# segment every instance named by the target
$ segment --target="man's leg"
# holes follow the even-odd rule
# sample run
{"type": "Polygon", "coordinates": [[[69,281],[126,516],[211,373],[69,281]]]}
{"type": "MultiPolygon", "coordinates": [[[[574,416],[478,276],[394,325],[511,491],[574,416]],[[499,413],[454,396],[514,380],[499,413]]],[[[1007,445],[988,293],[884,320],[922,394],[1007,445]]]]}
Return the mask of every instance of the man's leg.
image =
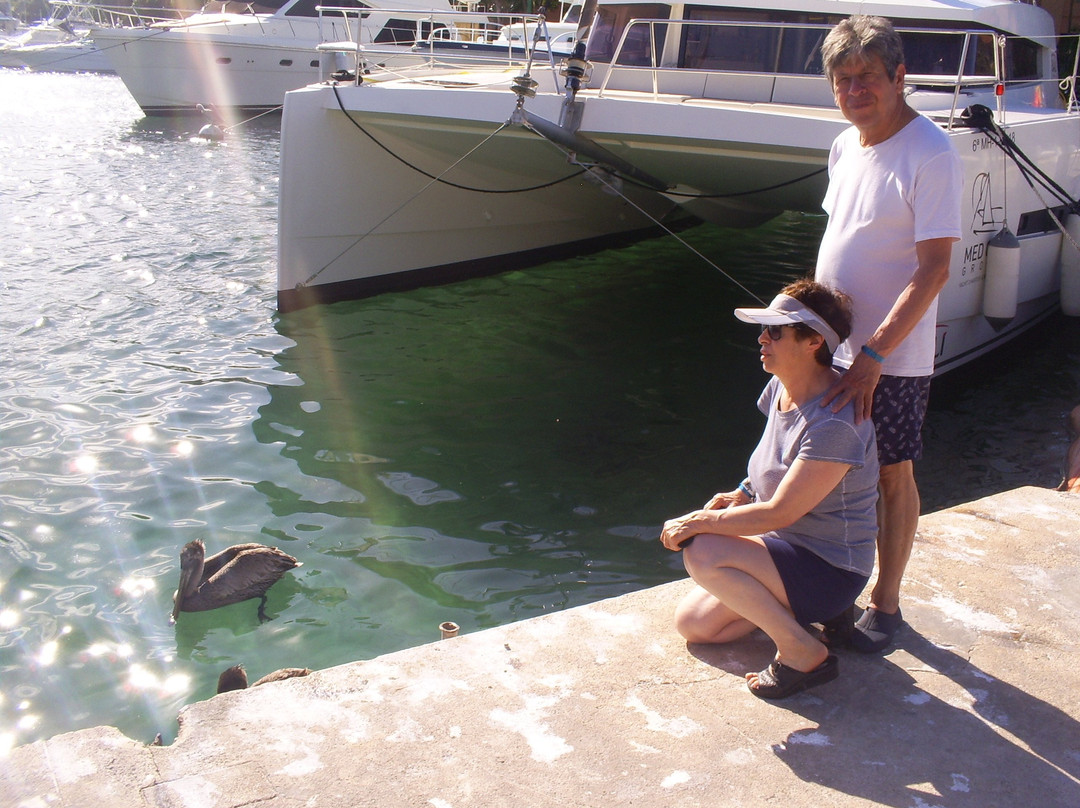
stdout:
{"type": "Polygon", "coordinates": [[[921,508],[920,498],[914,477],[913,461],[921,456],[921,432],[927,408],[930,378],[882,377],[875,394],[873,415],[877,434],[880,465],[877,554],[878,576],[871,594],[871,603],[856,625],[850,640],[855,649],[864,652],[877,652],[887,648],[903,620],[900,608],[900,587],[912,549],[921,508]]]}
{"type": "Polygon", "coordinates": [[[900,605],[900,586],[912,549],[921,507],[920,499],[915,480],[912,460],[880,467],[879,533],[877,540],[878,562],[878,577],[871,594],[871,606],[886,614],[896,614],[900,605]]]}

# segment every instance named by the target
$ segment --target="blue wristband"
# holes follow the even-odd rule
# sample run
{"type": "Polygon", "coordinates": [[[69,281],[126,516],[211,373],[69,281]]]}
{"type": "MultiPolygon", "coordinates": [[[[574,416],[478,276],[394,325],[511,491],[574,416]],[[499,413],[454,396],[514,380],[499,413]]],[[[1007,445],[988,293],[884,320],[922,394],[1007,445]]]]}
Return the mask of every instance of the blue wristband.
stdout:
{"type": "Polygon", "coordinates": [[[749,500],[754,500],[754,496],[750,489],[747,486],[745,482],[741,482],[736,489],[746,495],[749,500]]]}
{"type": "Polygon", "coordinates": [[[861,348],[861,352],[880,364],[884,362],[885,357],[875,351],[867,345],[864,344],[861,348]]]}

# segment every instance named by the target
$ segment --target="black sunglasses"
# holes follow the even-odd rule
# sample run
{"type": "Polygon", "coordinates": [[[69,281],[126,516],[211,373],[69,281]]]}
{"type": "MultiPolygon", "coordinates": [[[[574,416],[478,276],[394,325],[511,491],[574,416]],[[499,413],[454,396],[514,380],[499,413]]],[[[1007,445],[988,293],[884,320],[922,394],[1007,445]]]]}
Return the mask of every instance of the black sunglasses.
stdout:
{"type": "Polygon", "coordinates": [[[783,335],[783,325],[763,325],[761,329],[761,333],[768,332],[769,339],[773,341],[777,341],[781,339],[783,335]]]}

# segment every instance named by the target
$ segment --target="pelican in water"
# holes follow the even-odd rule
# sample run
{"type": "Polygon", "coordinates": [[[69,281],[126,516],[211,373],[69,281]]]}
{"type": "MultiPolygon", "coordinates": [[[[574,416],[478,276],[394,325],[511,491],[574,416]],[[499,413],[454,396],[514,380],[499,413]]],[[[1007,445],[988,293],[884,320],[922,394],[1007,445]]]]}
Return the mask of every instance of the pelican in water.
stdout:
{"type": "MultiPolygon", "coordinates": [[[[248,680],[245,668],[241,663],[227,669],[220,674],[217,687],[218,694],[235,690],[240,690],[248,688],[248,680]]],[[[258,679],[250,686],[254,687],[274,681],[279,681],[290,678],[306,676],[312,672],[307,668],[282,668],[258,679]]]]}
{"type": "Polygon", "coordinates": [[[276,548],[254,543],[237,544],[209,557],[205,558],[205,546],[202,540],[195,540],[185,545],[180,554],[180,582],[173,599],[172,622],[176,620],[181,611],[192,612],[209,610],[254,598],[260,598],[259,615],[260,621],[267,620],[264,610],[267,590],[288,570],[301,566],[297,559],[276,548]]]}

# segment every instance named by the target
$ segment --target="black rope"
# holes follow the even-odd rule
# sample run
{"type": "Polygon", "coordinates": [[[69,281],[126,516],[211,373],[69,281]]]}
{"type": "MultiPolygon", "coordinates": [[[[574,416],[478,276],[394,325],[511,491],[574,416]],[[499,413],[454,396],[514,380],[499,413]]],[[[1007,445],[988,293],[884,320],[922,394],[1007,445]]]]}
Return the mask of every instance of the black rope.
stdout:
{"type": "Polygon", "coordinates": [[[980,115],[983,110],[977,110],[976,117],[978,128],[1013,161],[1020,173],[1034,190],[1035,181],[1074,211],[1080,209],[1080,204],[1058,183],[1044,171],[1027,155],[992,117],[992,114],[986,114],[985,118],[980,115]]]}
{"type": "Polygon", "coordinates": [[[827,171],[827,167],[823,167],[791,180],[758,189],[729,193],[707,194],[691,194],[672,191],[666,192],[670,195],[693,199],[714,199],[738,197],[768,192],[802,182],[827,171]]]}
{"type": "Polygon", "coordinates": [[[488,189],[468,186],[448,181],[430,173],[406,160],[377,139],[358,122],[352,116],[344,106],[336,83],[331,85],[339,107],[346,117],[355,127],[389,155],[411,169],[432,180],[460,190],[480,193],[497,194],[524,193],[548,188],[582,175],[586,169],[581,170],[567,176],[548,182],[532,186],[514,189],[488,189]]]}

